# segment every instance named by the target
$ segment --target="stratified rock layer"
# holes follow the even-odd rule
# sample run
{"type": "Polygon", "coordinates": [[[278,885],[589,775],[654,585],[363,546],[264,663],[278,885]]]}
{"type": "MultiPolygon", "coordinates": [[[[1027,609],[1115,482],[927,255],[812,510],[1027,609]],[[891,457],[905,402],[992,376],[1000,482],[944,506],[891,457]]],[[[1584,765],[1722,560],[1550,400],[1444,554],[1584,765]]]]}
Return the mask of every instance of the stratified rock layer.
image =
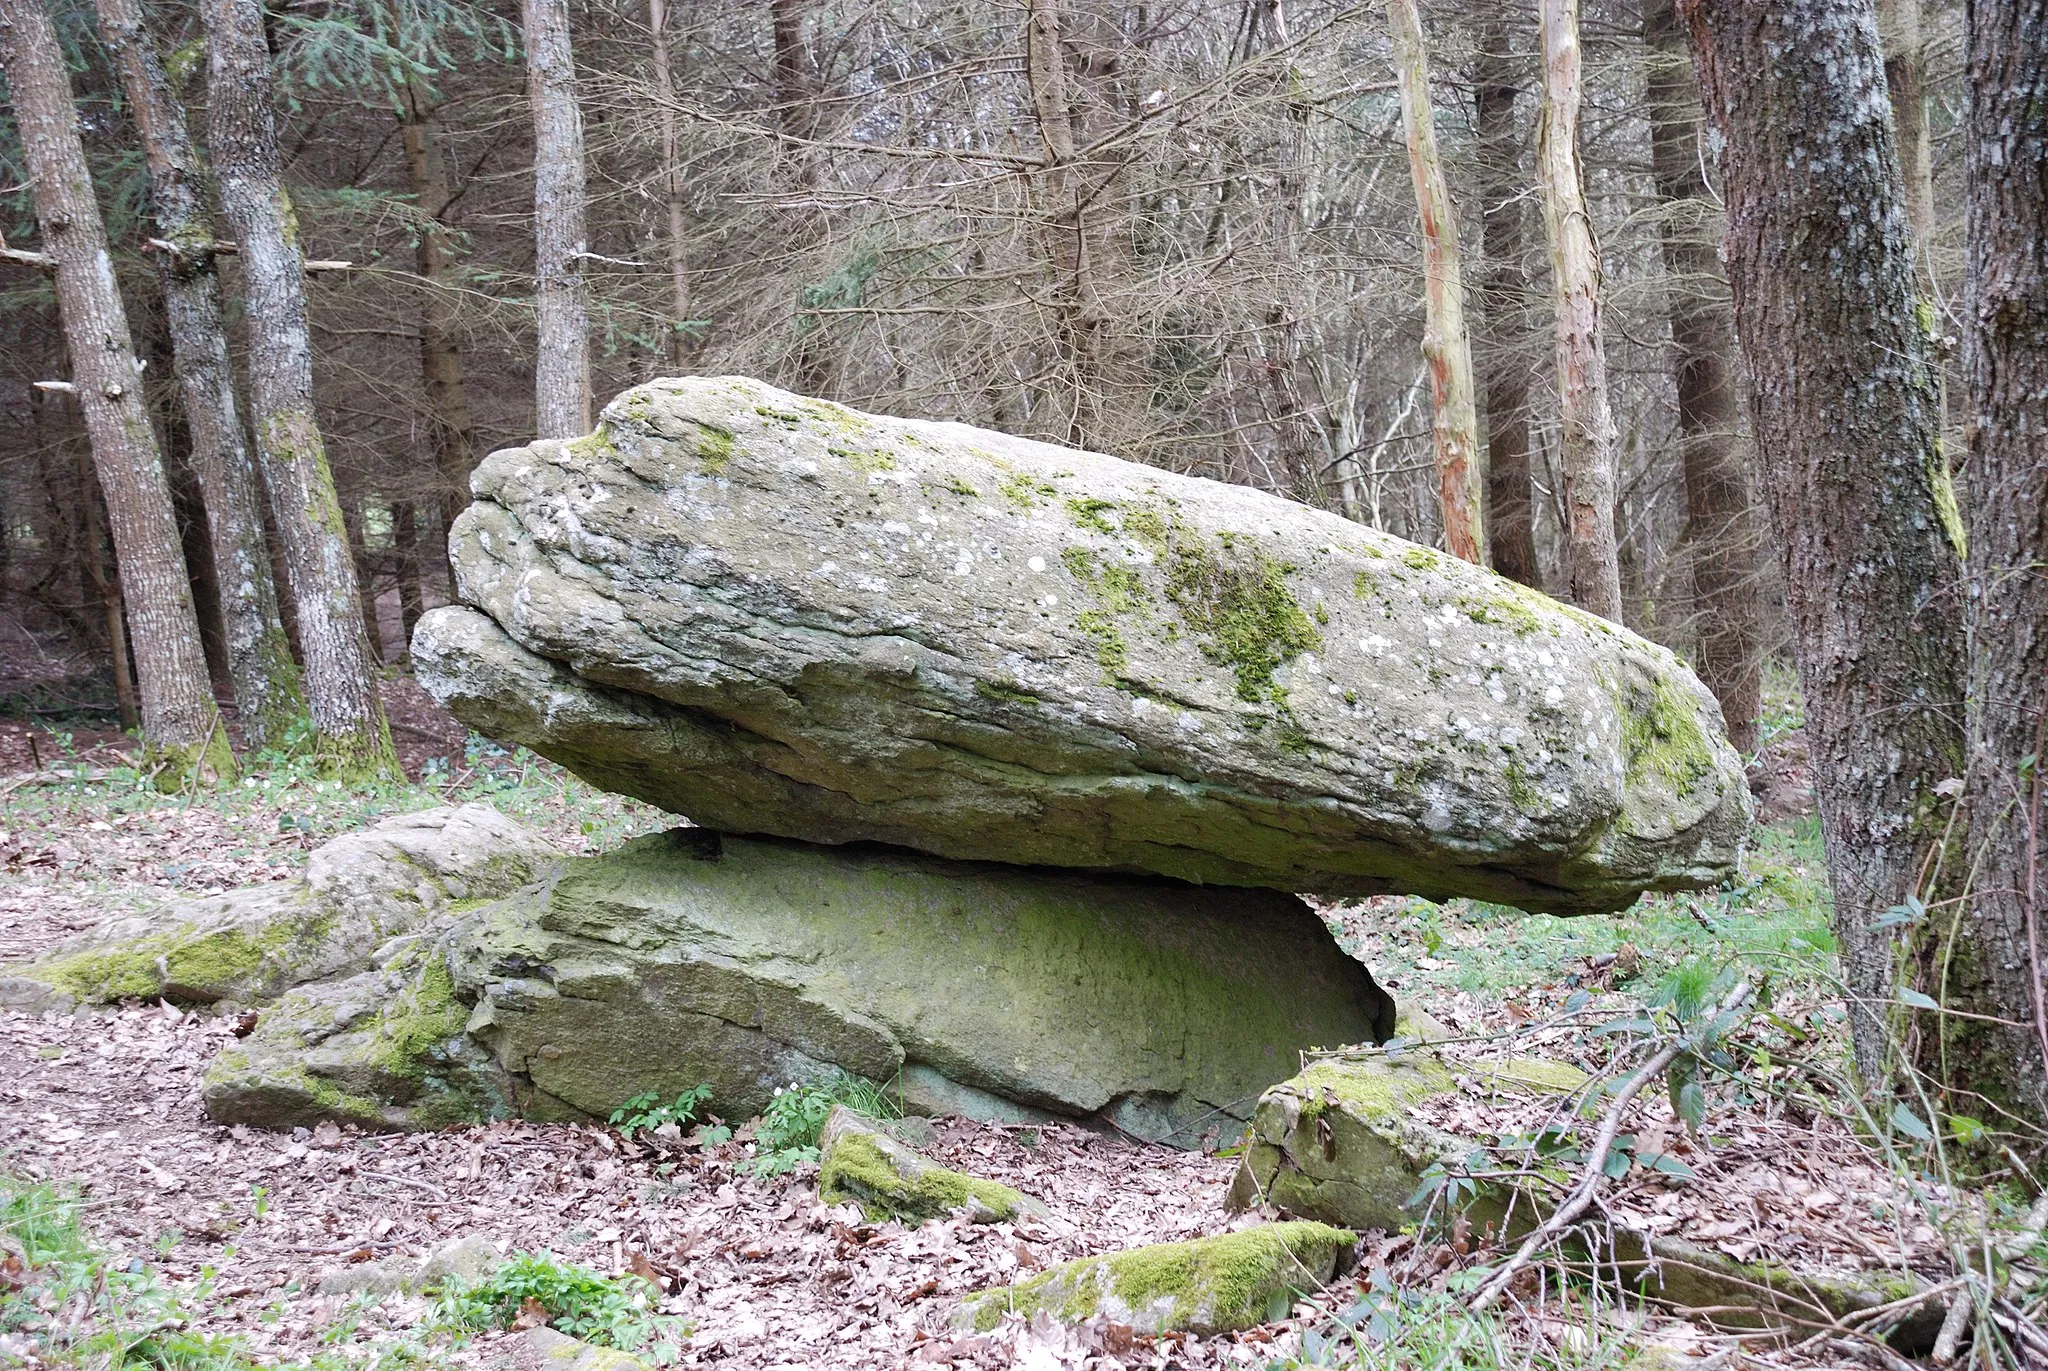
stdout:
{"type": "Polygon", "coordinates": [[[1267,494],[961,426],[879,418],[736,379],[687,378],[634,388],[612,403],[593,437],[498,452],[480,467],[450,546],[464,601],[425,616],[413,644],[421,681],[465,722],[710,827],[827,842],[881,841],[957,858],[1151,872],[1209,883],[1345,894],[1469,895],[1556,913],[1617,909],[1643,890],[1709,885],[1731,872],[1748,820],[1747,788],[1712,697],[1670,652],[1475,567],[1267,494]]]}

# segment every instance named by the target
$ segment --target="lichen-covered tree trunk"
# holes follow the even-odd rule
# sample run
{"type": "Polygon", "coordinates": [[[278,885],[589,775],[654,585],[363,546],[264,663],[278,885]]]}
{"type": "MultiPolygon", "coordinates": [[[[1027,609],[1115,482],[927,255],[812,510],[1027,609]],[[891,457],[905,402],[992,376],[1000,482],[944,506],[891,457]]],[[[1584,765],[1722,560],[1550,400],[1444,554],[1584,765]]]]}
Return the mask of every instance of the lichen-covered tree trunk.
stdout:
{"type": "Polygon", "coordinates": [[[150,208],[159,236],[156,253],[182,406],[190,439],[190,461],[203,498],[220,597],[227,660],[245,746],[258,751],[277,742],[304,707],[298,670],[283,629],[268,557],[256,469],[240,419],[221,308],[213,231],[202,196],[203,172],[184,112],[149,33],[138,0],[95,0],[102,40],[115,60],[150,170],[150,208]]]}
{"type": "Polygon", "coordinates": [[[2023,1124],[2023,1148],[2038,1152],[2048,1119],[2048,1013],[2042,924],[2048,917],[2048,833],[2044,833],[2044,730],[2048,730],[2048,260],[2048,7],[2042,0],[1978,0],[1969,10],[1967,75],[1969,295],[1966,308],[1970,506],[1967,598],[1973,655],[1967,714],[1969,758],[1965,796],[1971,881],[1963,917],[1939,961],[1943,1002],[1997,1021],[1943,1018],[1944,1036],[1923,1061],[1953,1091],[1972,1092],[1984,1102],[1981,1117],[2002,1127],[2023,1124]]]}
{"type": "Polygon", "coordinates": [[[535,134],[534,190],[535,200],[537,349],[535,361],[536,435],[567,439],[587,432],[591,425],[587,292],[583,262],[588,249],[584,141],[566,0],[523,0],[529,95],[535,134]]]}
{"type": "Polygon", "coordinates": [[[249,371],[256,443],[279,534],[304,664],[306,697],[315,735],[309,745],[339,774],[399,775],[361,616],[356,572],[313,404],[313,378],[303,271],[292,208],[282,185],[272,105],[269,55],[259,0],[204,0],[200,10],[208,41],[209,141],[223,212],[237,236],[249,335],[249,371]]]}
{"type": "MultiPolygon", "coordinates": [[[[31,180],[42,250],[49,257],[76,390],[84,413],[95,470],[104,493],[133,643],[146,757],[162,784],[183,784],[189,777],[231,776],[235,764],[213,695],[166,473],[147,409],[129,327],[80,135],[68,77],[51,20],[39,0],[0,0],[0,60],[31,180]]],[[[120,621],[109,615],[117,674],[120,669],[120,621]]]]}
{"type": "Polygon", "coordinates": [[[1616,431],[1607,384],[1598,248],[1586,201],[1579,147],[1579,122],[1582,88],[1578,0],[1539,0],[1539,26],[1543,97],[1539,130],[1539,177],[1552,266],[1556,324],[1556,368],[1560,407],[1561,478],[1565,508],[1565,566],[1568,597],[1580,607],[1620,623],[1621,601],[1614,515],[1616,499],[1616,431]]]}
{"type": "Polygon", "coordinates": [[[1761,613],[1756,561],[1760,539],[1750,456],[1742,441],[1734,373],[1732,316],[1716,248],[1721,223],[1705,178],[1700,126],[1704,117],[1684,31],[1677,21],[1673,0],[1647,0],[1644,29],[1651,49],[1647,85],[1654,181],[1664,205],[1661,228],[1688,519],[1697,669],[1721,704],[1731,740],[1745,755],[1755,750],[1761,702],[1761,613]]]}
{"type": "Polygon", "coordinates": [[[1681,0],[1709,113],[1718,134],[1728,225],[1724,248],[1771,516],[1783,562],[1801,684],[1859,1066],[1874,1080],[1888,1069],[1888,1006],[1896,1003],[1898,948],[1893,931],[1872,928],[1882,913],[1921,892],[1941,826],[1936,785],[1962,772],[1962,659],[1959,590],[1960,517],[1939,441],[1940,400],[1931,341],[1920,313],[1905,192],[1883,85],[1882,57],[1870,0],[1681,0]]]}
{"type": "Polygon", "coordinates": [[[1509,27],[1497,9],[1478,37],[1472,72],[1483,243],[1487,264],[1484,305],[1487,345],[1482,351],[1487,429],[1487,531],[1493,569],[1531,588],[1542,588],[1534,543],[1530,459],[1529,370],[1521,346],[1526,336],[1529,287],[1525,251],[1521,141],[1514,114],[1519,88],[1511,57],[1509,27]]]}
{"type": "Polygon", "coordinates": [[[1464,317],[1464,292],[1457,223],[1438,150],[1429,93],[1426,45],[1415,0],[1386,0],[1407,144],[1417,202],[1424,258],[1425,318],[1422,352],[1430,374],[1433,408],[1434,460],[1446,551],[1481,566],[1486,562],[1483,471],[1480,463],[1471,350],[1464,317]]]}

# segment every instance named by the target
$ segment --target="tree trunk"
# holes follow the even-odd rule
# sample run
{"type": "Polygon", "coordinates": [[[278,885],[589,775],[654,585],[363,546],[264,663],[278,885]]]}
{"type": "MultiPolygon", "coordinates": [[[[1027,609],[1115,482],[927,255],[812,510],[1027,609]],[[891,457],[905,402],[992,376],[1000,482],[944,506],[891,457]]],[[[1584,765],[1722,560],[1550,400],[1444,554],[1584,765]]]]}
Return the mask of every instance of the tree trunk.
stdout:
{"type": "Polygon", "coordinates": [[[1939,440],[1940,399],[1931,341],[1920,314],[1904,188],[1883,89],[1882,56],[1869,0],[1682,0],[1708,110],[1718,133],[1728,221],[1725,251],[1759,451],[1769,454],[1763,481],[1781,554],[1845,972],[1858,1065],[1872,1082],[1888,1071],[1888,1006],[1894,1005],[1898,948],[1893,931],[1872,926],[1884,912],[1920,894],[1939,828],[1935,785],[1962,772],[1962,642],[1958,594],[1960,517],[1939,440]]]}
{"type": "MultiPolygon", "coordinates": [[[[126,613],[135,625],[136,672],[146,761],[163,785],[182,785],[189,777],[231,776],[235,764],[213,695],[164,465],[147,411],[131,336],[82,145],[67,73],[53,26],[40,0],[0,0],[0,57],[32,184],[42,250],[50,259],[70,360],[119,564],[126,613]]],[[[121,658],[119,622],[111,624],[118,682],[121,658]]]]}
{"type": "Polygon", "coordinates": [[[1683,29],[1678,25],[1673,0],[1647,0],[1644,25],[1651,50],[1647,84],[1654,180],[1665,210],[1661,224],[1685,488],[1699,673],[1721,704],[1730,739],[1744,755],[1755,751],[1761,703],[1761,611],[1756,556],[1759,540],[1750,457],[1741,440],[1733,361],[1733,319],[1716,250],[1720,224],[1704,174],[1700,126],[1704,115],[1683,29]]]}
{"type": "Polygon", "coordinates": [[[299,677],[282,625],[265,542],[259,485],[238,411],[220,300],[212,227],[202,197],[203,172],[179,102],[145,25],[139,0],[95,0],[103,42],[115,60],[146,155],[150,177],[150,207],[159,237],[155,257],[164,291],[175,373],[191,442],[190,464],[201,488],[217,580],[227,661],[245,746],[255,751],[274,745],[304,706],[299,677]]]}
{"type": "Polygon", "coordinates": [[[2048,266],[2041,246],[2048,241],[2048,4],[2041,0],[1976,0],[1968,12],[1968,280],[1966,353],[1970,509],[1967,599],[1973,657],[1967,709],[1969,758],[1965,795],[1972,885],[1962,921],[1941,957],[1937,996],[1947,1006],[1995,1018],[1998,1022],[1943,1018],[1941,1041],[1924,1052],[1922,1064],[1961,1097],[1952,1106],[2003,1128],[2023,1124],[2021,1148],[2039,1153],[2048,1116],[2048,1007],[2044,1007],[2042,921],[2048,914],[2048,835],[2042,832],[2048,720],[2048,266]]]}
{"type": "Polygon", "coordinates": [[[1556,366],[1560,403],[1561,476],[1566,511],[1565,558],[1569,599],[1580,607],[1619,623],[1621,618],[1616,530],[1616,431],[1609,400],[1601,310],[1599,253],[1586,201],[1578,142],[1582,81],[1578,26],[1579,0],[1539,0],[1543,100],[1539,129],[1539,174],[1552,266],[1556,321],[1556,366]]]}
{"type": "Polygon", "coordinates": [[[588,245],[584,144],[566,0],[523,0],[529,93],[535,132],[536,303],[537,343],[535,370],[537,437],[565,439],[586,434],[592,427],[586,283],[583,274],[588,245]]]}
{"type": "Polygon", "coordinates": [[[1425,280],[1423,355],[1430,374],[1433,409],[1434,460],[1446,551],[1481,566],[1487,561],[1483,520],[1483,471],[1480,464],[1471,351],[1464,316],[1464,293],[1457,222],[1439,156],[1430,101],[1425,41],[1415,0],[1386,0],[1401,98],[1403,119],[1422,236],[1425,280]]]}
{"type": "Polygon", "coordinates": [[[1920,0],[1878,0],[1878,25],[1884,48],[1884,69],[1891,102],[1907,196],[1907,210],[1919,256],[1921,271],[1920,286],[1924,294],[1932,291],[1931,240],[1935,224],[1926,94],[1923,81],[1924,51],[1920,0]]]}
{"type": "Polygon", "coordinates": [[[293,212],[281,182],[262,9],[257,0],[205,0],[200,9],[209,48],[209,138],[223,212],[237,236],[249,337],[249,368],[258,454],[278,528],[296,619],[316,754],[344,776],[400,776],[360,615],[358,582],[313,402],[313,379],[303,272],[293,212]]]}
{"type": "Polygon", "coordinates": [[[1519,197],[1523,185],[1521,145],[1513,113],[1519,89],[1509,52],[1509,27],[1496,13],[1479,34],[1473,72],[1483,242],[1487,264],[1485,303],[1488,345],[1483,351],[1487,426],[1487,529],[1492,565],[1497,572],[1532,588],[1542,588],[1534,544],[1530,465],[1529,381],[1521,346],[1527,330],[1528,279],[1524,258],[1524,213],[1519,197]]]}
{"type": "Polygon", "coordinates": [[[1084,192],[1075,137],[1076,116],[1061,15],[1056,0],[1027,0],[1025,68],[1044,163],[1042,200],[1037,212],[1039,232],[1052,275],[1051,304],[1056,320],[1060,354],[1068,369],[1067,390],[1071,398],[1063,440],[1071,446],[1087,448],[1102,441],[1104,389],[1101,361],[1103,319],[1094,283],[1084,192]]]}
{"type": "Polygon", "coordinates": [[[672,319],[671,361],[679,373],[686,367],[689,344],[689,290],[685,232],[685,206],[680,158],[680,145],[667,28],[667,6],[665,0],[648,0],[653,69],[660,121],[662,185],[662,196],[666,213],[668,262],[670,275],[672,319]]]}
{"type": "Polygon", "coordinates": [[[396,500],[392,507],[393,535],[401,626],[401,655],[409,659],[409,645],[424,608],[418,549],[416,505],[413,500],[396,500]]]}
{"type": "Polygon", "coordinates": [[[81,462],[79,486],[84,495],[84,571],[101,609],[118,718],[124,731],[141,728],[141,716],[128,648],[125,613],[118,574],[108,564],[108,551],[101,493],[88,462],[81,462]]]}
{"type": "Polygon", "coordinates": [[[417,82],[407,82],[402,115],[402,137],[409,175],[425,223],[415,246],[415,270],[421,278],[420,360],[436,480],[436,503],[444,545],[447,528],[467,502],[469,477],[476,464],[477,438],[468,402],[455,308],[446,279],[452,251],[444,218],[456,193],[444,154],[435,111],[417,82]]]}

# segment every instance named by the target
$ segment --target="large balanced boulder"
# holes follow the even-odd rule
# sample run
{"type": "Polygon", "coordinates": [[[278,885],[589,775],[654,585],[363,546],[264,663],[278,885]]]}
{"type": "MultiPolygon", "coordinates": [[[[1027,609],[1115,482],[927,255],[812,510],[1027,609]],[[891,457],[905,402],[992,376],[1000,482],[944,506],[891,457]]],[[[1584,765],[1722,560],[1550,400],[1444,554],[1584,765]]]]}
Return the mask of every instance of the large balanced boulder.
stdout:
{"type": "Polygon", "coordinates": [[[684,829],[639,839],[603,857],[565,859],[547,878],[498,901],[453,911],[386,947],[377,966],[292,990],[264,1012],[251,1037],[221,1053],[206,1077],[205,1106],[219,1122],[305,1127],[324,1119],[376,1128],[420,1128],[517,1113],[536,1118],[603,1118],[636,1095],[711,1086],[711,1107],[730,1119],[760,1112],[780,1087],[853,1073],[888,1085],[913,1109],[991,1118],[1096,1117],[1141,1136],[1188,1146],[1234,1134],[1265,1088],[1295,1071],[1303,1048],[1383,1039],[1393,1027],[1393,1004],[1304,903],[1280,892],[1193,886],[1172,880],[957,862],[875,845],[829,847],[684,829]]]}
{"type": "Polygon", "coordinates": [[[683,378],[636,387],[612,402],[592,437],[501,451],[480,466],[450,544],[463,601],[422,619],[413,651],[422,683],[468,725],[543,753],[591,780],[718,828],[831,843],[878,840],[956,858],[1158,873],[1200,882],[1338,894],[1468,895],[1561,914],[1621,908],[1643,890],[1707,886],[1731,873],[1750,815],[1742,770],[1710,693],[1666,650],[1467,563],[1257,491],[957,425],[874,417],[741,379],[683,378]]]}

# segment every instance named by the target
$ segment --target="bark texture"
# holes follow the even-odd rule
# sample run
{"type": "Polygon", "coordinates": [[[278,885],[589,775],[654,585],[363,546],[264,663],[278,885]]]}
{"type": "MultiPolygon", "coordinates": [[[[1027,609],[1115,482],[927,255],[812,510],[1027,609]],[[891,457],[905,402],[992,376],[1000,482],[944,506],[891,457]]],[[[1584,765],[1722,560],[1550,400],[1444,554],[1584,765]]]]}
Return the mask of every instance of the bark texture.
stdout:
{"type": "MultiPolygon", "coordinates": [[[[68,77],[53,26],[40,0],[0,0],[0,58],[32,185],[43,251],[51,260],[60,314],[119,565],[121,601],[132,624],[140,719],[151,765],[160,767],[159,783],[179,784],[192,775],[231,775],[234,763],[214,700],[166,473],[144,401],[139,369],[80,135],[68,77]]],[[[117,682],[122,670],[120,615],[109,613],[117,682]]]]}
{"type": "Polygon", "coordinates": [[[2044,1012],[2042,904],[2048,893],[2043,867],[2043,742],[2048,710],[2048,4],[2040,0],[1979,0],[1968,12],[1968,328],[1967,353],[1970,510],[1968,575],[1973,665],[1968,711],[1969,768],[1966,795],[1973,880],[1965,915],[1941,961],[1943,1002],[2006,1022],[1944,1019],[1940,1055],[1928,1063],[1952,1091],[1975,1093],[1955,1107],[2001,1126],[2022,1122],[2035,1152],[2048,1121],[2048,1012],[2044,1012]]]}
{"type": "Polygon", "coordinates": [[[313,379],[303,272],[292,207],[280,181],[268,52],[259,0],[205,0],[200,12],[208,34],[209,139],[223,211],[239,241],[249,340],[249,368],[258,455],[273,504],[296,620],[315,748],[339,773],[398,774],[360,610],[358,579],[312,399],[313,379]]]}
{"type": "Polygon", "coordinates": [[[1932,288],[1931,241],[1936,218],[1933,199],[1932,165],[1924,77],[1924,41],[1920,0],[1878,0],[1878,24],[1884,51],[1884,70],[1891,101],[1907,195],[1907,209],[1920,259],[1922,289],[1932,288]]]}
{"type": "Polygon", "coordinates": [[[469,474],[476,464],[478,443],[467,395],[453,295],[448,278],[454,253],[445,219],[457,192],[447,164],[435,104],[419,82],[408,82],[402,113],[402,136],[409,176],[419,208],[425,221],[415,247],[415,269],[421,279],[420,358],[436,481],[437,504],[443,533],[466,501],[469,474]]]}
{"type": "Polygon", "coordinates": [[[1669,316],[1688,517],[1685,542],[1690,552],[1697,668],[1721,704],[1731,740],[1744,755],[1755,751],[1761,702],[1761,612],[1756,560],[1760,540],[1751,456],[1742,440],[1735,374],[1732,312],[1715,247],[1721,222],[1705,177],[1700,130],[1704,114],[1683,28],[1677,22],[1673,0],[1647,0],[1644,25],[1651,50],[1647,86],[1654,178],[1663,209],[1661,245],[1670,287],[1669,316]]]}
{"type": "Polygon", "coordinates": [[[679,129],[667,31],[667,6],[664,0],[649,0],[649,21],[655,94],[660,107],[662,189],[667,231],[667,250],[672,305],[671,359],[679,374],[685,368],[689,347],[689,288],[685,205],[680,157],[679,129]]]}
{"type": "Polygon", "coordinates": [[[1492,565],[1497,572],[1532,588],[1542,588],[1534,544],[1530,460],[1529,369],[1521,347],[1527,334],[1528,276],[1525,260],[1525,217],[1519,194],[1522,184],[1522,141],[1514,119],[1519,88],[1506,21],[1496,17],[1481,31],[1473,69],[1483,245],[1487,263],[1484,310],[1488,344],[1482,353],[1487,427],[1487,529],[1492,565]]]}
{"type": "Polygon", "coordinates": [[[1852,996],[1852,1026],[1859,1066],[1874,1080],[1888,1068],[1887,1006],[1895,1002],[1897,936],[1871,924],[1920,889],[1940,827],[1935,785],[1962,772],[1962,643],[1958,596],[1961,523],[1939,440],[1940,399],[1931,341],[1920,311],[1906,198],[1883,86],[1882,53],[1868,0],[1682,0],[1709,114],[1721,138],[1720,161],[1729,220],[1725,249],[1759,450],[1770,454],[1763,483],[1784,568],[1843,961],[1852,996]]]}
{"type": "Polygon", "coordinates": [[[583,128],[565,0],[526,0],[523,7],[529,93],[535,132],[535,185],[537,346],[535,372],[537,437],[568,438],[588,431],[591,421],[587,292],[583,271],[588,242],[583,128]]]}
{"type": "Polygon", "coordinates": [[[1464,291],[1457,222],[1438,149],[1428,87],[1427,52],[1416,0],[1388,0],[1387,11],[1394,48],[1408,154],[1416,193],[1424,259],[1425,321],[1422,349],[1431,380],[1435,469],[1446,550],[1468,562],[1485,565],[1486,545],[1483,523],[1484,483],[1478,448],[1472,357],[1464,312],[1464,291]]]}
{"type": "Polygon", "coordinates": [[[1579,146],[1579,123],[1582,87],[1578,0],[1539,0],[1543,103],[1539,131],[1539,174],[1552,266],[1556,321],[1556,367],[1560,406],[1561,474],[1566,516],[1565,557],[1569,599],[1580,607],[1619,623],[1622,618],[1615,522],[1616,482],[1616,432],[1608,389],[1601,313],[1599,252],[1585,197],[1579,146]]]}
{"type": "Polygon", "coordinates": [[[259,482],[238,409],[221,307],[213,231],[203,197],[203,169],[180,102],[144,22],[139,0],[95,0],[103,43],[114,60],[146,155],[150,180],[150,210],[158,235],[155,257],[164,292],[174,363],[190,444],[189,460],[202,494],[216,574],[229,675],[233,686],[244,745],[255,751],[276,744],[304,707],[298,671],[282,626],[265,539],[259,482]]]}

